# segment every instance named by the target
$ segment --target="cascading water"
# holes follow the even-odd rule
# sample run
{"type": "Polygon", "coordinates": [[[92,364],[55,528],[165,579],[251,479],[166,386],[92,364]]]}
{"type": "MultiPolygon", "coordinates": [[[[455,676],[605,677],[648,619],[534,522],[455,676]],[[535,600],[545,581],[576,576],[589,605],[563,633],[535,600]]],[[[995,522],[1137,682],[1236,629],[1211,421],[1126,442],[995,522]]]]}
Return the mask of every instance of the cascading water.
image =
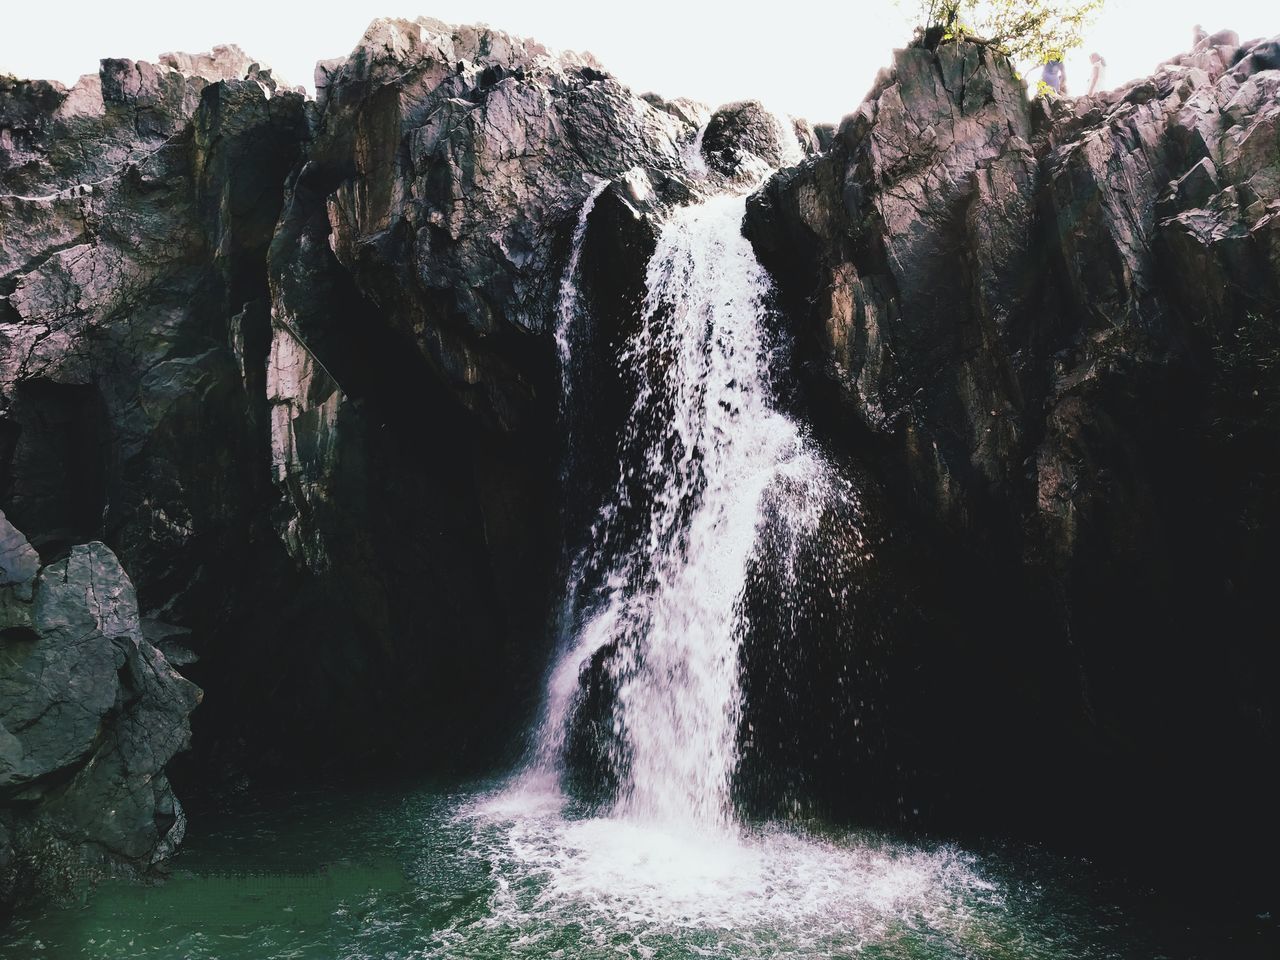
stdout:
{"type": "MultiPolygon", "coordinates": [[[[616,765],[626,771],[618,806],[621,812],[660,819],[723,823],[730,819],[730,797],[739,715],[738,653],[741,634],[738,606],[766,492],[784,477],[808,481],[787,499],[808,520],[826,482],[825,471],[794,423],[772,405],[768,372],[770,352],[763,322],[770,285],[740,229],[746,198],[727,194],[677,212],[663,229],[648,269],[642,328],[623,356],[641,376],[623,447],[630,447],[605,524],[637,483],[649,494],[648,515],[637,535],[612,558],[601,595],[580,629],[588,652],[613,643],[618,651],[609,661],[616,692],[613,721],[618,734],[616,765]]],[[[613,535],[606,550],[624,537],[613,535]]]]}
{"type": "Polygon", "coordinates": [[[576,280],[589,218],[597,200],[610,183],[602,178],[594,185],[580,209],[571,240],[570,256],[562,276],[557,303],[555,338],[561,366],[561,404],[566,407],[571,401],[574,382],[573,368],[575,361],[571,344],[574,323],[580,308],[580,298],[576,280]]]}
{"type": "MultiPolygon", "coordinates": [[[[766,326],[770,283],[741,232],[745,195],[725,194],[675,212],[663,227],[648,267],[641,327],[623,351],[623,363],[635,378],[635,398],[623,436],[618,482],[593,531],[595,541],[579,560],[579,568],[592,567],[601,586],[576,610],[570,643],[553,671],[538,753],[544,767],[559,758],[582,667],[596,652],[608,649],[607,668],[613,691],[611,761],[621,780],[615,812],[663,821],[726,825],[732,820],[731,790],[740,715],[739,648],[744,627],[739,602],[767,500],[769,521],[789,538],[811,532],[835,482],[798,427],[774,404],[770,383],[771,345],[766,326]]],[[[583,210],[561,292],[559,337],[566,371],[573,369],[568,332],[579,303],[573,278],[594,193],[583,210]]]]}
{"type": "MultiPolygon", "coordinates": [[[[840,517],[842,551],[864,554],[855,489],[830,467],[774,397],[770,282],[741,231],[746,196],[726,192],[669,214],[648,265],[639,325],[619,354],[633,397],[618,447],[617,476],[568,575],[561,652],[550,673],[533,761],[507,788],[466,808],[493,844],[483,848],[496,877],[489,928],[532,931],[526,947],[570,923],[592,930],[591,955],[616,952],[619,937],[648,938],[699,945],[746,956],[772,956],[782,931],[804,956],[825,954],[829,944],[861,944],[880,938],[906,914],[953,923],[962,896],[984,888],[955,853],[829,842],[776,826],[743,824],[734,814],[733,790],[743,713],[740,655],[751,630],[752,577],[769,567],[768,601],[793,612],[806,596],[797,579],[797,558],[825,549],[824,519],[840,517]],[[579,805],[561,789],[576,727],[584,722],[603,734],[614,793],[604,812],[579,805]],[[582,717],[603,703],[603,716],[582,717]]],[[[584,372],[574,348],[593,342],[576,275],[598,186],[580,213],[560,294],[557,339],[563,355],[568,428],[591,421],[576,408],[591,401],[574,378],[584,372]]],[[[565,475],[567,496],[577,491],[572,456],[565,475]]],[[[835,579],[847,578],[850,569],[834,556],[835,579]]]]}
{"type": "Polygon", "coordinates": [[[975,868],[975,858],[943,845],[906,844],[864,834],[749,821],[734,815],[733,793],[787,751],[815,755],[804,724],[804,659],[816,657],[835,677],[826,694],[840,699],[851,650],[830,643],[858,611],[840,592],[861,580],[867,551],[856,489],[820,457],[775,398],[770,285],[741,234],[744,197],[724,194],[670,214],[647,266],[646,294],[630,338],[617,355],[576,285],[592,208],[605,186],[595,185],[580,212],[561,289],[556,334],[564,362],[564,424],[570,435],[563,476],[566,498],[598,490],[565,527],[595,524],[568,574],[563,651],[551,674],[536,758],[516,781],[447,795],[431,790],[396,803],[375,795],[361,812],[326,794],[323,805],[280,810],[289,855],[271,865],[316,862],[326,872],[318,885],[306,871],[250,911],[226,893],[227,849],[253,860],[275,852],[256,805],[230,848],[207,847],[203,866],[159,888],[147,885],[139,903],[104,900],[90,937],[71,947],[87,912],[79,905],[23,936],[14,956],[50,955],[238,957],[253,960],[268,956],[613,958],[706,957],[815,960],[826,957],[957,958],[1076,960],[1118,956],[1064,937],[1057,917],[1037,918],[1037,900],[1012,895],[975,868]],[[583,728],[602,735],[614,799],[605,810],[559,787],[583,728]],[[594,399],[621,385],[609,382],[616,356],[631,392],[614,469],[609,465],[617,423],[608,423],[606,451],[593,444],[594,399]],[[371,851],[396,854],[393,862],[354,867],[371,851]],[[207,935],[214,916],[234,934],[207,935]],[[318,926],[294,926],[305,910],[318,926]]]}
{"type": "MultiPolygon", "coordinates": [[[[818,758],[805,719],[804,658],[831,674],[825,696],[852,703],[841,683],[857,661],[832,638],[866,611],[844,594],[870,561],[856,489],[820,457],[774,397],[769,283],[740,233],[744,197],[725,194],[671,214],[652,254],[638,327],[620,355],[634,398],[619,445],[617,477],[596,514],[582,477],[610,480],[595,450],[574,450],[572,431],[591,427],[599,378],[612,372],[576,282],[591,212],[607,183],[592,187],[575,224],[555,332],[563,363],[563,415],[570,442],[563,473],[566,496],[591,501],[568,528],[595,517],[590,546],[572,564],[565,601],[565,646],[551,674],[535,760],[515,782],[355,796],[330,790],[269,804],[261,796],[219,835],[203,826],[168,883],[104,887],[88,905],[80,895],[39,923],[0,930],[0,956],[186,957],[253,960],[283,956],[584,958],[724,957],[757,960],[871,956],[895,960],[1109,960],[1185,953],[1187,928],[1179,925],[1176,944],[1139,939],[1088,876],[1066,883],[1060,867],[1001,866],[942,845],[899,842],[865,833],[738,820],[731,793],[785,751],[818,758]],[[571,726],[602,703],[617,799],[605,812],[567,797],[559,785],[571,726]],[[267,866],[251,888],[254,910],[227,880],[248,862],[267,866]],[[747,746],[771,735],[774,753],[747,746]]],[[[856,741],[854,719],[831,726],[837,736],[856,741]]],[[[1229,941],[1214,931],[1213,950],[1229,941]]]]}

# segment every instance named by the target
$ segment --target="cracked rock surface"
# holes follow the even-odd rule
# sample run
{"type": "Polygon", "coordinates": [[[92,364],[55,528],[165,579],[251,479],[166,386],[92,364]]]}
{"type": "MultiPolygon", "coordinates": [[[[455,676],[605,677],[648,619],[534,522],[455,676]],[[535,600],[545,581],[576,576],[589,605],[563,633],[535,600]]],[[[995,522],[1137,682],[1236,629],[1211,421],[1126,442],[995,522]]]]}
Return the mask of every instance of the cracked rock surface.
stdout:
{"type": "Polygon", "coordinates": [[[162,652],[145,639],[132,584],[113,553],[100,541],[73,546],[64,558],[41,566],[37,553],[0,512],[0,897],[6,902],[32,893],[58,893],[69,876],[119,863],[145,869],[169,856],[183,837],[186,819],[163,771],[169,760],[189,743],[189,715],[199,702],[200,690],[174,670],[162,652]]]}
{"type": "MultiPolygon", "coordinates": [[[[0,504],[25,539],[4,542],[5,570],[54,569],[101,541],[129,572],[144,623],[187,675],[209,692],[195,722],[194,748],[175,773],[193,792],[249,777],[328,776],[360,769],[479,768],[504,749],[535,708],[559,545],[556,514],[558,370],[551,327],[570,235],[582,204],[602,182],[674,183],[706,108],[634,96],[592,60],[493,30],[421,20],[375,20],[349,57],[318,64],[315,102],[289,89],[236,46],[162,56],[159,65],[112,59],[73,86],[0,78],[0,504]]],[[[140,866],[170,849],[132,813],[114,825],[84,823],[80,838],[140,866]]],[[[99,703],[79,712],[50,708],[69,764],[99,703]]],[[[24,711],[54,693],[32,688],[24,711]]],[[[113,700],[110,682],[93,696],[113,700]]]]}
{"type": "Polygon", "coordinates": [[[1009,64],[985,45],[958,43],[899,51],[862,106],[842,122],[827,153],[776,174],[749,202],[746,231],[779,284],[814,422],[833,445],[873,468],[896,503],[924,574],[918,638],[892,671],[912,679],[886,698],[909,750],[894,759],[920,777],[905,793],[943,800],[969,821],[1055,823],[1072,837],[1116,836],[1119,846],[1150,842],[1189,816],[1258,824],[1259,759],[1276,751],[1277,666],[1270,586],[1280,570],[1268,545],[1280,531],[1279,365],[1280,79],[1274,41],[1247,43],[1222,33],[1169,62],[1149,78],[1091,98],[1026,100],[1009,64]]]}
{"type": "Polygon", "coordinates": [[[1250,758],[1274,752],[1275,646],[1263,630],[1276,568],[1280,334],[1280,65],[1276,44],[1216,35],[1143,81],[1087,99],[1028,102],[1010,67],[987,47],[964,43],[901,51],[860,108],[835,128],[779,121],[753,101],[720,108],[630,92],[593,59],[490,29],[422,19],[376,19],[349,56],[317,64],[313,102],[236,47],[164,55],[159,65],[112,59],[74,85],[0,78],[0,657],[0,900],[34,889],[84,861],[148,867],[170,853],[183,828],[173,790],[393,771],[478,771],[501,759],[535,712],[561,586],[561,544],[590,527],[589,506],[617,474],[616,436],[635,388],[618,359],[642,307],[646,268],[664,212],[709,185],[744,184],[766,166],[791,163],[752,196],[744,229],[775,280],[800,390],[785,396],[835,456],[858,465],[911,576],[878,589],[874,650],[831,644],[796,652],[795,672],[831,679],[843,657],[889,718],[850,737],[844,716],[778,691],[823,740],[822,779],[783,737],[794,781],[831,809],[948,826],[1033,821],[1041,833],[1140,832],[1226,796],[1257,797],[1250,758]],[[574,371],[582,408],[561,412],[556,306],[578,216],[591,197],[578,278],[574,371]],[[587,424],[574,503],[562,503],[563,416],[587,424]]]}

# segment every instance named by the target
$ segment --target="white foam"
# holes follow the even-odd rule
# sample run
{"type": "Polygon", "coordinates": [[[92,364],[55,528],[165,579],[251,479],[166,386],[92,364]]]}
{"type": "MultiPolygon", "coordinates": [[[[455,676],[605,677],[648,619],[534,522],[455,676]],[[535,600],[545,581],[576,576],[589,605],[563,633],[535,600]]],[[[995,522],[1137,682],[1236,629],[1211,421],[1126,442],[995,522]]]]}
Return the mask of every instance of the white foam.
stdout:
{"type": "MultiPolygon", "coordinates": [[[[741,231],[746,196],[730,193],[675,212],[664,224],[648,267],[641,326],[621,358],[636,378],[636,398],[625,429],[617,484],[574,571],[595,569],[600,585],[583,609],[571,609],[566,621],[575,624],[549,677],[537,759],[510,789],[469,807],[495,878],[488,929],[530,931],[581,923],[607,939],[679,930],[761,940],[782,936],[791,944],[864,943],[919,915],[960,916],[961,893],[981,886],[964,859],[951,850],[923,851],[856,840],[826,841],[781,828],[747,829],[736,823],[731,797],[741,705],[738,671],[743,591],[752,557],[766,528],[780,584],[794,582],[799,551],[837,497],[856,513],[857,498],[775,402],[770,384],[769,280],[741,231]],[[606,647],[603,665],[613,685],[614,768],[622,783],[609,816],[575,820],[558,788],[557,772],[584,667],[606,647]],[[630,501],[637,485],[645,491],[643,510],[630,501]]],[[[561,296],[562,332],[570,330],[578,305],[572,283],[590,200],[581,217],[561,296]]],[[[563,337],[562,360],[571,373],[571,343],[563,337]]]]}
{"type": "Polygon", "coordinates": [[[539,929],[574,921],[609,935],[719,931],[737,940],[766,936],[794,945],[828,941],[848,947],[892,938],[895,929],[921,924],[958,930],[964,926],[972,898],[986,896],[993,888],[976,874],[969,858],[948,847],[927,851],[861,839],[823,840],[780,827],[752,831],[705,828],[679,823],[612,817],[572,820],[555,813],[539,816],[509,797],[497,806],[487,803],[471,808],[469,815],[486,823],[476,834],[492,836],[494,846],[484,851],[502,878],[493,897],[490,926],[505,929],[539,929]]]}
{"type": "Polygon", "coordinates": [[[578,269],[590,215],[599,197],[611,182],[606,179],[597,179],[579,210],[571,240],[570,255],[561,278],[556,307],[556,326],[554,334],[561,361],[562,381],[561,404],[567,403],[572,395],[573,380],[567,374],[572,360],[571,349],[571,331],[580,307],[580,293],[577,286],[578,269]]]}
{"type": "MultiPolygon", "coordinates": [[[[539,767],[552,768],[560,758],[583,667],[599,650],[612,646],[605,665],[614,682],[614,763],[622,778],[618,809],[640,817],[725,825],[732,821],[731,781],[737,761],[737,730],[741,708],[738,663],[742,627],[737,609],[762,523],[791,551],[779,561],[785,568],[803,538],[813,533],[835,490],[848,494],[793,421],[775,406],[769,379],[771,353],[766,327],[770,281],[741,230],[746,198],[728,193],[677,211],[663,227],[648,266],[641,328],[623,350],[622,361],[636,374],[637,392],[626,430],[617,486],[597,525],[597,538],[578,564],[601,568],[603,585],[569,637],[549,679],[537,754],[539,767]],[[651,498],[638,535],[612,528],[638,482],[651,498]]],[[[577,305],[571,282],[589,201],[575,235],[575,252],[561,288],[562,330],[568,330],[577,305]]],[[[567,339],[562,345],[566,370],[571,360],[567,339]]]]}

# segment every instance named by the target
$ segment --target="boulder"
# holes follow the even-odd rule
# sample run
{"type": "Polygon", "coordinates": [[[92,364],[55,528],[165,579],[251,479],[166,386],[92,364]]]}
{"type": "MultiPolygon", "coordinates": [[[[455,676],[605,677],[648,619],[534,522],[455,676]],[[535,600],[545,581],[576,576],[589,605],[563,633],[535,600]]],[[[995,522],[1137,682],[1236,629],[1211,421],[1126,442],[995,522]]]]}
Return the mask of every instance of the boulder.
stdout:
{"type": "Polygon", "coordinates": [[[3,574],[0,580],[0,831],[0,903],[33,892],[54,893],[80,873],[121,866],[145,871],[166,859],[182,839],[186,819],[165,775],[165,764],[189,743],[189,715],[200,701],[200,689],[180,676],[143,634],[133,587],[113,553],[100,542],[73,546],[65,558],[37,568],[38,557],[15,527],[0,513],[3,574]]]}
{"type": "Polygon", "coordinates": [[[1251,47],[1240,60],[1237,76],[1249,76],[1259,72],[1280,70],[1280,36],[1266,41],[1260,42],[1251,47]]]}
{"type": "Polygon", "coordinates": [[[782,127],[782,122],[758,101],[741,101],[723,106],[714,112],[708,122],[701,141],[702,156],[711,170],[731,178],[756,175],[761,171],[780,167],[795,149],[795,133],[782,127]]]}

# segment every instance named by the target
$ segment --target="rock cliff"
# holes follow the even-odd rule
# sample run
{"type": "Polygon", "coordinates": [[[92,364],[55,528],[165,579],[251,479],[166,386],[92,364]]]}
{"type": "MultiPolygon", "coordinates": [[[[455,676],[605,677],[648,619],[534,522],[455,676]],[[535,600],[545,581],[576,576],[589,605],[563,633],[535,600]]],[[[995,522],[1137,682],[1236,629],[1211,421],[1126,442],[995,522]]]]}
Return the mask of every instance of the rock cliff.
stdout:
{"type": "Polygon", "coordinates": [[[64,558],[41,566],[37,552],[0,512],[0,764],[0,904],[35,893],[57,894],[70,876],[123,864],[145,869],[167,858],[181,841],[186,827],[182,809],[165,776],[165,765],[189,741],[188,715],[199,701],[200,691],[176,672],[159,648],[147,638],[132,586],[113,553],[100,541],[73,546],[64,558]]]}
{"type": "MultiPolygon", "coordinates": [[[[7,515],[48,565],[63,563],[87,541],[106,541],[135,582],[142,617],[173,626],[196,654],[182,669],[211,693],[195,717],[195,751],[182,768],[191,789],[254,771],[326,776],[355,768],[478,767],[506,748],[535,704],[559,549],[556,484],[560,449],[554,430],[560,384],[552,329],[560,272],[578,210],[597,186],[628,173],[635,184],[672,176],[697,131],[698,106],[636,98],[590,59],[491,30],[420,21],[375,20],[350,57],[318,66],[316,102],[283,87],[238,48],[165,56],[159,65],[110,59],[70,89],[39,81],[0,80],[0,492],[7,515]]],[[[144,830],[127,857],[143,863],[144,830]]]]}
{"type": "Polygon", "coordinates": [[[873,602],[818,618],[874,620],[875,645],[857,639],[792,650],[815,695],[785,690],[787,735],[826,744],[795,756],[794,778],[832,808],[962,825],[1022,818],[1053,834],[1070,812],[1133,825],[1157,797],[1179,816],[1213,791],[1252,795],[1251,762],[1273,748],[1276,656],[1263,625],[1276,573],[1280,248],[1280,68],[1275,45],[1216,36],[1138,85],[1089,99],[1028,102],[1006,62],[978,44],[906,49],[839,129],[784,126],[754,102],[720,108],[632,94],[593,60],[496,31],[424,20],[375,20],[349,57],[318,64],[311,101],[234,46],[149,64],[111,59],[72,87],[0,77],[0,507],[0,692],[0,899],[82,860],[153,865],[181,838],[182,818],[164,771],[190,791],[247,774],[322,777],[375,769],[477,769],[506,751],[535,707],[563,577],[563,542],[580,540],[600,488],[616,477],[616,435],[634,386],[618,358],[645,296],[645,269],[665,209],[788,162],[751,200],[744,229],[775,278],[802,390],[793,400],[837,458],[857,465],[885,560],[873,602]],[[877,757],[849,747],[849,705],[822,714],[841,656],[863,676],[857,691],[884,707],[877,757]],[[561,409],[557,309],[576,231],[579,257],[573,403],[561,409]],[[192,714],[193,751],[173,762],[192,714]],[[580,437],[567,471],[564,429],[580,437]]]}
{"type": "Polygon", "coordinates": [[[965,43],[901,50],[858,111],[844,119],[827,153],[777,174],[750,202],[746,231],[779,283],[813,420],[832,443],[872,469],[892,498],[917,553],[919,615],[884,668],[895,676],[896,765],[921,775],[898,802],[913,810],[943,802],[972,822],[1056,824],[1055,830],[1149,844],[1190,815],[1260,816],[1261,758],[1275,750],[1276,661],[1269,585],[1280,570],[1267,546],[1280,524],[1278,429],[1280,150],[1275,45],[1216,35],[1139,83],[1091,98],[1027,101],[1010,65],[984,45],[965,43]]]}

